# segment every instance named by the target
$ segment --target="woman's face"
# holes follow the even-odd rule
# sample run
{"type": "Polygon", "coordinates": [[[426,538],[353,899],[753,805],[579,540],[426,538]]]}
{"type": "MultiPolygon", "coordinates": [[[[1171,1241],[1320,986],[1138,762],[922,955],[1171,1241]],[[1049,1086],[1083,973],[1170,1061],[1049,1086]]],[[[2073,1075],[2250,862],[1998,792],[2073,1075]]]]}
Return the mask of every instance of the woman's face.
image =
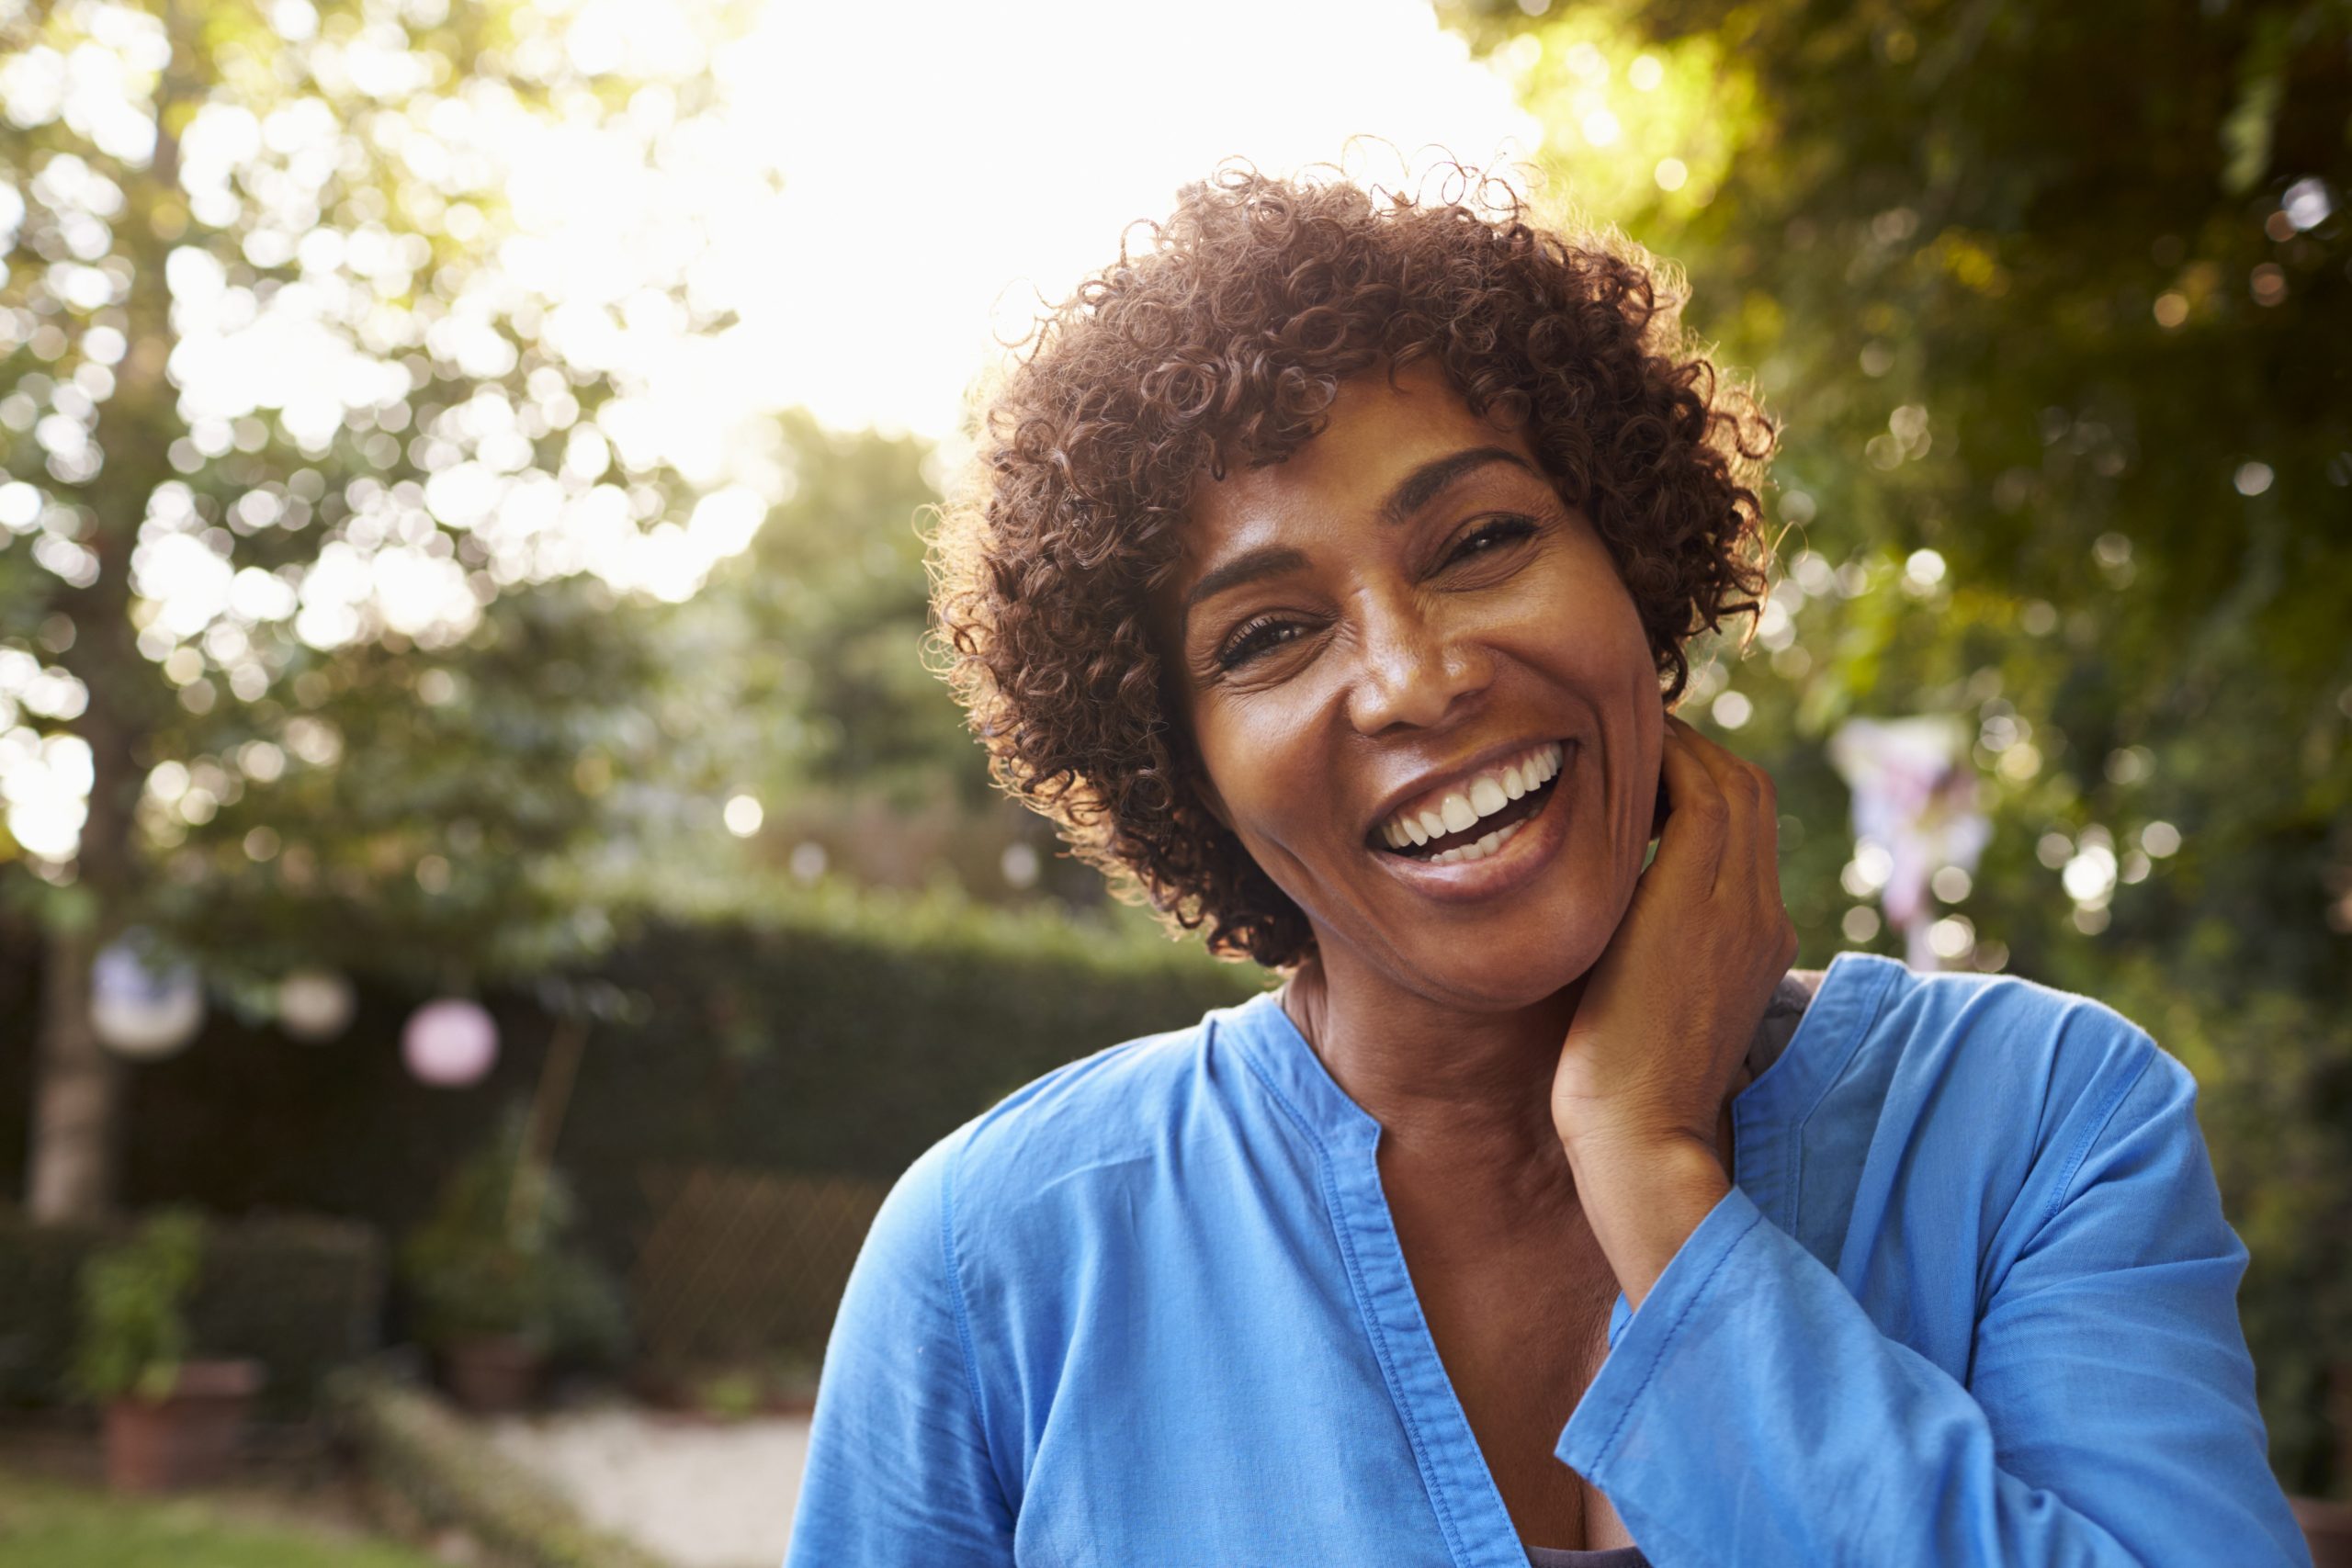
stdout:
{"type": "Polygon", "coordinates": [[[1521,436],[1476,416],[1433,368],[1415,365],[1391,382],[1377,369],[1343,383],[1326,430],[1284,462],[1198,483],[1177,571],[1154,604],[1157,624],[1206,774],[1210,807],[1313,924],[1328,970],[1368,973],[1441,1004],[1476,1011],[1528,1005],[1557,992],[1597,961],[1624,914],[1644,861],[1657,797],[1664,711],[1649,648],[1634,604],[1590,524],[1561,502],[1521,436]]]}

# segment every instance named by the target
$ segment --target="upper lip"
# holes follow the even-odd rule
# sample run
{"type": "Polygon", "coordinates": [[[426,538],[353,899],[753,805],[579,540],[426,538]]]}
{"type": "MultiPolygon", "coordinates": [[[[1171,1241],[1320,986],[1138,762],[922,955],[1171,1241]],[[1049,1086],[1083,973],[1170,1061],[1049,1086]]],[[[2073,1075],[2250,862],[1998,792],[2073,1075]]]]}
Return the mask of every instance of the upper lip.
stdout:
{"type": "Polygon", "coordinates": [[[1575,743],[1565,736],[1539,735],[1499,742],[1463,761],[1430,769],[1395,789],[1369,819],[1363,833],[1368,841],[1377,839],[1379,827],[1406,804],[1449,783],[1466,784],[1483,770],[1501,765],[1537,747],[1558,741],[1565,754],[1575,743]]]}

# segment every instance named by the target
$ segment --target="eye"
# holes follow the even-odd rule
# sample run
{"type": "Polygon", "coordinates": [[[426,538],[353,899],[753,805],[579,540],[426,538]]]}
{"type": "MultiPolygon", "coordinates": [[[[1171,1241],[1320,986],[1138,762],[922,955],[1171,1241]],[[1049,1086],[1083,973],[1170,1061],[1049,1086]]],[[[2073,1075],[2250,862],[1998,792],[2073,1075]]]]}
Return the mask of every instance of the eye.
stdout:
{"type": "Polygon", "coordinates": [[[1483,555],[1492,554],[1503,547],[1531,536],[1537,530],[1532,519],[1516,515],[1506,515],[1494,518],[1482,525],[1463,539],[1443,564],[1449,566],[1483,555]]]}
{"type": "Polygon", "coordinates": [[[1215,659],[1220,670],[1231,671],[1303,633],[1306,627],[1295,620],[1265,617],[1245,624],[1217,652],[1215,659]]]}

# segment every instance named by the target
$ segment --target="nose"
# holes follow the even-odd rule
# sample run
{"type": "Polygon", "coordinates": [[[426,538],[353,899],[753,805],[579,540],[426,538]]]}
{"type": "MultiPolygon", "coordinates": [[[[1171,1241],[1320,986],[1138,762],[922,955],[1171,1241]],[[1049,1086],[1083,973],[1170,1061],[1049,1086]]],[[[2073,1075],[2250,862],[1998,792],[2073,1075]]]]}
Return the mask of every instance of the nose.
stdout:
{"type": "Polygon", "coordinates": [[[1490,658],[1478,643],[1412,595],[1401,594],[1364,609],[1360,661],[1351,682],[1347,705],[1351,722],[1360,734],[1375,735],[1398,725],[1426,728],[1444,723],[1459,705],[1486,688],[1493,674],[1490,658]]]}

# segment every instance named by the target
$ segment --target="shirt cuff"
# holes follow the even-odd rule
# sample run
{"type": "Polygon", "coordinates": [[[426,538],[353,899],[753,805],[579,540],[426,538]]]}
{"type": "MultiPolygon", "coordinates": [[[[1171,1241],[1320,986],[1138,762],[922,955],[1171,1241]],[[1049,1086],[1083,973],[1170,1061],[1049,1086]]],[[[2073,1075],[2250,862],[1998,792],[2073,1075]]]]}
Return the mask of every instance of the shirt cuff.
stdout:
{"type": "Polygon", "coordinates": [[[1743,1238],[1764,1219],[1760,1210],[1735,1183],[1679,1247],[1624,1327],[1563,1430],[1555,1450],[1557,1458],[1606,1490],[1600,1474],[1635,1406],[1693,1312],[1715,1287],[1724,1266],[1743,1238]]]}

